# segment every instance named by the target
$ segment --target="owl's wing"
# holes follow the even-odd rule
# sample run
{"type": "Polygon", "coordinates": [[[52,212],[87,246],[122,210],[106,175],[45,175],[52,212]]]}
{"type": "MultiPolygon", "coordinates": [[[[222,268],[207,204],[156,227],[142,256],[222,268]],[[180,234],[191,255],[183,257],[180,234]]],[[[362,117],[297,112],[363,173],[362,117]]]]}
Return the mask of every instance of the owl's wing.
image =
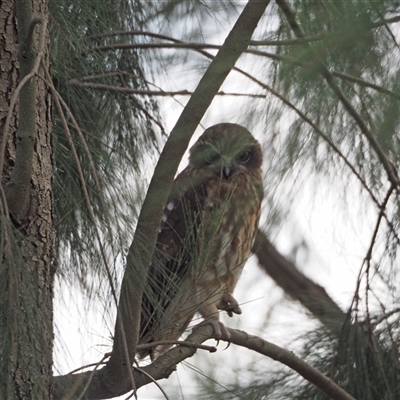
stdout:
{"type": "MultiPolygon", "coordinates": [[[[206,194],[201,182],[186,169],[177,178],[172,187],[171,193],[165,207],[157,240],[156,248],[148,272],[147,283],[143,294],[140,333],[140,343],[149,342],[160,327],[160,322],[166,310],[181,288],[182,282],[190,271],[190,264],[194,254],[197,250],[197,234],[202,215],[206,194]]],[[[138,353],[142,358],[150,353],[150,349],[138,353]]],[[[189,322],[192,316],[188,316],[189,322]]]]}

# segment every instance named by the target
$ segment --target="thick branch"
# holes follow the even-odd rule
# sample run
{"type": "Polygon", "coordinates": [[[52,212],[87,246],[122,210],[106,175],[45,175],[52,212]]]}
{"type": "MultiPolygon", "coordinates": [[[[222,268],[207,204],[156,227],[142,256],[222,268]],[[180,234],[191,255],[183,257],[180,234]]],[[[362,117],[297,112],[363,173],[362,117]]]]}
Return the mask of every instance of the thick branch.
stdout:
{"type": "Polygon", "coordinates": [[[116,325],[115,330],[113,351],[106,367],[102,370],[105,378],[100,384],[107,390],[125,386],[128,378],[135,353],[138,336],[142,294],[148,266],[150,262],[155,244],[164,205],[167,199],[174,176],[191,137],[218,90],[240,56],[247,47],[252,34],[270,0],[260,1],[250,0],[246,6],[222,47],[206,72],[177,122],[164,148],[157,165],[139,218],[134,239],[128,253],[126,269],[122,284],[116,325]],[[123,348],[123,331],[125,331],[130,359],[126,359],[123,348]]]}
{"type": "Polygon", "coordinates": [[[305,307],[329,329],[337,331],[341,326],[345,319],[345,315],[338,305],[332,300],[323,287],[319,285],[304,275],[297,269],[295,265],[282,256],[269,241],[263,232],[259,230],[257,234],[255,243],[253,247],[253,251],[258,258],[260,267],[289,295],[293,298],[297,300],[305,307]]]}
{"type": "MultiPolygon", "coordinates": [[[[267,272],[285,292],[300,302],[307,308],[330,329],[335,330],[340,329],[345,315],[323,288],[302,274],[292,263],[287,260],[276,250],[263,233],[259,230],[253,250],[258,258],[261,268],[267,272]]],[[[261,339],[243,332],[229,329],[232,339],[232,343],[243,346],[272,358],[288,366],[293,369],[333,398],[349,400],[353,398],[345,393],[334,383],[291,353],[261,339]]],[[[55,392],[55,400],[63,396],[67,399],[73,399],[84,390],[88,380],[90,379],[90,384],[84,398],[91,399],[110,398],[122,395],[130,391],[131,387],[128,380],[119,386],[112,386],[105,388],[104,381],[108,379],[108,366],[98,371],[90,371],[78,374],[71,374],[54,378],[55,392]]],[[[188,346],[190,342],[198,345],[212,336],[212,330],[210,326],[204,326],[195,331],[185,340],[184,345],[175,347],[150,365],[142,368],[147,373],[157,380],[169,377],[179,363],[195,354],[197,348],[188,346]]],[[[149,383],[151,379],[138,371],[134,371],[134,377],[137,389],[149,383]]]]}
{"type": "MultiPolygon", "coordinates": [[[[54,385],[54,400],[63,399],[74,399],[81,393],[89,379],[91,379],[91,383],[88,388],[83,399],[105,399],[123,395],[131,390],[129,382],[125,382],[124,385],[116,386],[111,386],[106,390],[104,386],[104,379],[108,378],[107,365],[106,367],[93,373],[93,371],[75,374],[69,374],[62,376],[54,377],[53,381],[54,385]]],[[[135,370],[133,372],[137,389],[154,381],[167,378],[176,370],[176,366],[187,358],[192,357],[197,351],[198,345],[211,338],[214,329],[209,325],[205,325],[191,333],[186,339],[184,346],[176,346],[147,366],[140,368],[153,378],[153,380],[139,371],[135,370]],[[189,343],[194,343],[193,347],[188,346],[189,343]]]]}
{"type": "MultiPolygon", "coordinates": [[[[333,399],[342,400],[354,400],[354,398],[347,393],[334,382],[291,352],[273,344],[256,336],[250,335],[245,332],[228,328],[231,338],[231,343],[250,349],[273,359],[287,366],[297,372],[307,380],[315,385],[322,391],[333,399]]],[[[186,344],[191,343],[198,345],[212,337],[213,330],[211,325],[205,325],[194,330],[187,338],[185,347],[179,346],[175,347],[149,365],[142,368],[146,375],[135,369],[134,374],[137,389],[152,382],[150,376],[155,380],[167,378],[174,372],[178,364],[196,353],[196,346],[191,347],[186,344]]],[[[62,387],[75,388],[75,390],[70,390],[64,399],[71,399],[76,397],[80,392],[89,378],[94,382],[103,379],[103,373],[104,369],[97,371],[90,371],[79,374],[69,374],[64,376],[54,377],[54,384],[55,390],[54,399],[57,400],[66,394],[62,387]]],[[[113,393],[109,393],[105,398],[105,393],[93,391],[100,386],[92,385],[82,398],[89,399],[102,399],[115,397],[127,393],[130,389],[128,385],[123,389],[115,387],[113,393]]]]}

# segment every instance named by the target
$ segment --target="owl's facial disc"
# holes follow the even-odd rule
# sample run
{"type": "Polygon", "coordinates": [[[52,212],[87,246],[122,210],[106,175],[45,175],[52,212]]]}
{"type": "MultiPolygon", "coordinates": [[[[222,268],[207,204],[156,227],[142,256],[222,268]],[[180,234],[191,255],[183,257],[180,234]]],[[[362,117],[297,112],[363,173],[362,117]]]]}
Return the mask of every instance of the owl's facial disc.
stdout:
{"type": "Polygon", "coordinates": [[[252,158],[252,146],[248,143],[241,143],[239,142],[229,148],[225,147],[220,148],[208,143],[198,147],[192,152],[190,161],[193,167],[205,167],[210,172],[214,173],[222,178],[229,179],[234,175],[245,171],[246,165],[252,158]]]}
{"type": "Polygon", "coordinates": [[[229,179],[238,174],[254,171],[261,167],[262,159],[262,152],[259,144],[247,129],[235,124],[224,123],[213,126],[207,129],[191,149],[189,161],[191,168],[201,169],[207,174],[215,174],[222,178],[229,179]]]}

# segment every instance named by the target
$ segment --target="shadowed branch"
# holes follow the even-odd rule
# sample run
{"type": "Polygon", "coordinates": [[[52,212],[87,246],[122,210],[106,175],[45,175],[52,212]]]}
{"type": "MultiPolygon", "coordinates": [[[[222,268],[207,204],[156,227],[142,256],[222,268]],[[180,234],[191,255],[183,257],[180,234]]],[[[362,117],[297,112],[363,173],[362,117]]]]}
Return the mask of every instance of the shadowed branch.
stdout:
{"type": "Polygon", "coordinates": [[[282,256],[276,249],[261,230],[259,230],[253,247],[253,251],[258,258],[260,268],[262,268],[289,296],[298,301],[326,326],[331,330],[336,331],[340,328],[345,319],[346,315],[334,301],[332,300],[323,287],[317,284],[298,270],[295,265],[282,256]]]}
{"type": "MultiPolygon", "coordinates": [[[[231,343],[240,346],[244,347],[271,358],[283,364],[296,371],[307,380],[312,383],[331,398],[338,400],[354,400],[354,398],[346,392],[334,382],[288,350],[282,348],[259,337],[251,335],[242,331],[228,328],[231,338],[231,343]]],[[[173,348],[163,355],[158,358],[151,364],[142,368],[143,373],[135,368],[134,375],[137,389],[154,381],[167,378],[176,370],[176,366],[186,359],[193,356],[196,352],[196,346],[191,347],[186,344],[184,347],[178,346],[173,348]]],[[[88,379],[95,381],[102,378],[102,372],[105,369],[98,371],[90,371],[79,374],[61,376],[54,378],[55,392],[55,400],[60,399],[63,392],[62,387],[76,388],[76,392],[70,391],[65,398],[69,399],[73,397],[80,387],[84,387],[88,379]]],[[[213,329],[211,325],[204,325],[196,329],[186,338],[185,343],[201,344],[212,337],[213,329]]],[[[115,392],[108,397],[103,397],[105,393],[90,391],[90,387],[86,395],[85,399],[109,398],[124,394],[130,390],[129,386],[125,386],[125,391],[114,388],[115,392]]]]}

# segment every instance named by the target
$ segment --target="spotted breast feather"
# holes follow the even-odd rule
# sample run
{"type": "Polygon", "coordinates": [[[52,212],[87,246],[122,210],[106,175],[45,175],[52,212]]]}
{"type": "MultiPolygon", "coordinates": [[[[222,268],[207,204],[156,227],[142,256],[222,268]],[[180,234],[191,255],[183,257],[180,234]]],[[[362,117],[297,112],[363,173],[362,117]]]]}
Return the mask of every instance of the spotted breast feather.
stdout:
{"type": "Polygon", "coordinates": [[[177,341],[197,312],[204,318],[204,323],[212,324],[215,338],[229,339],[229,333],[219,319],[218,310],[226,310],[229,316],[242,313],[239,305],[233,296],[233,292],[249,254],[257,231],[263,193],[261,172],[262,156],[260,145],[246,128],[233,124],[219,124],[207,129],[191,149],[188,167],[176,178],[166,205],[161,223],[155,252],[150,266],[142,303],[140,343],[165,342],[151,348],[138,351],[141,357],[149,355],[153,358],[172,346],[165,341],[177,341]]]}

